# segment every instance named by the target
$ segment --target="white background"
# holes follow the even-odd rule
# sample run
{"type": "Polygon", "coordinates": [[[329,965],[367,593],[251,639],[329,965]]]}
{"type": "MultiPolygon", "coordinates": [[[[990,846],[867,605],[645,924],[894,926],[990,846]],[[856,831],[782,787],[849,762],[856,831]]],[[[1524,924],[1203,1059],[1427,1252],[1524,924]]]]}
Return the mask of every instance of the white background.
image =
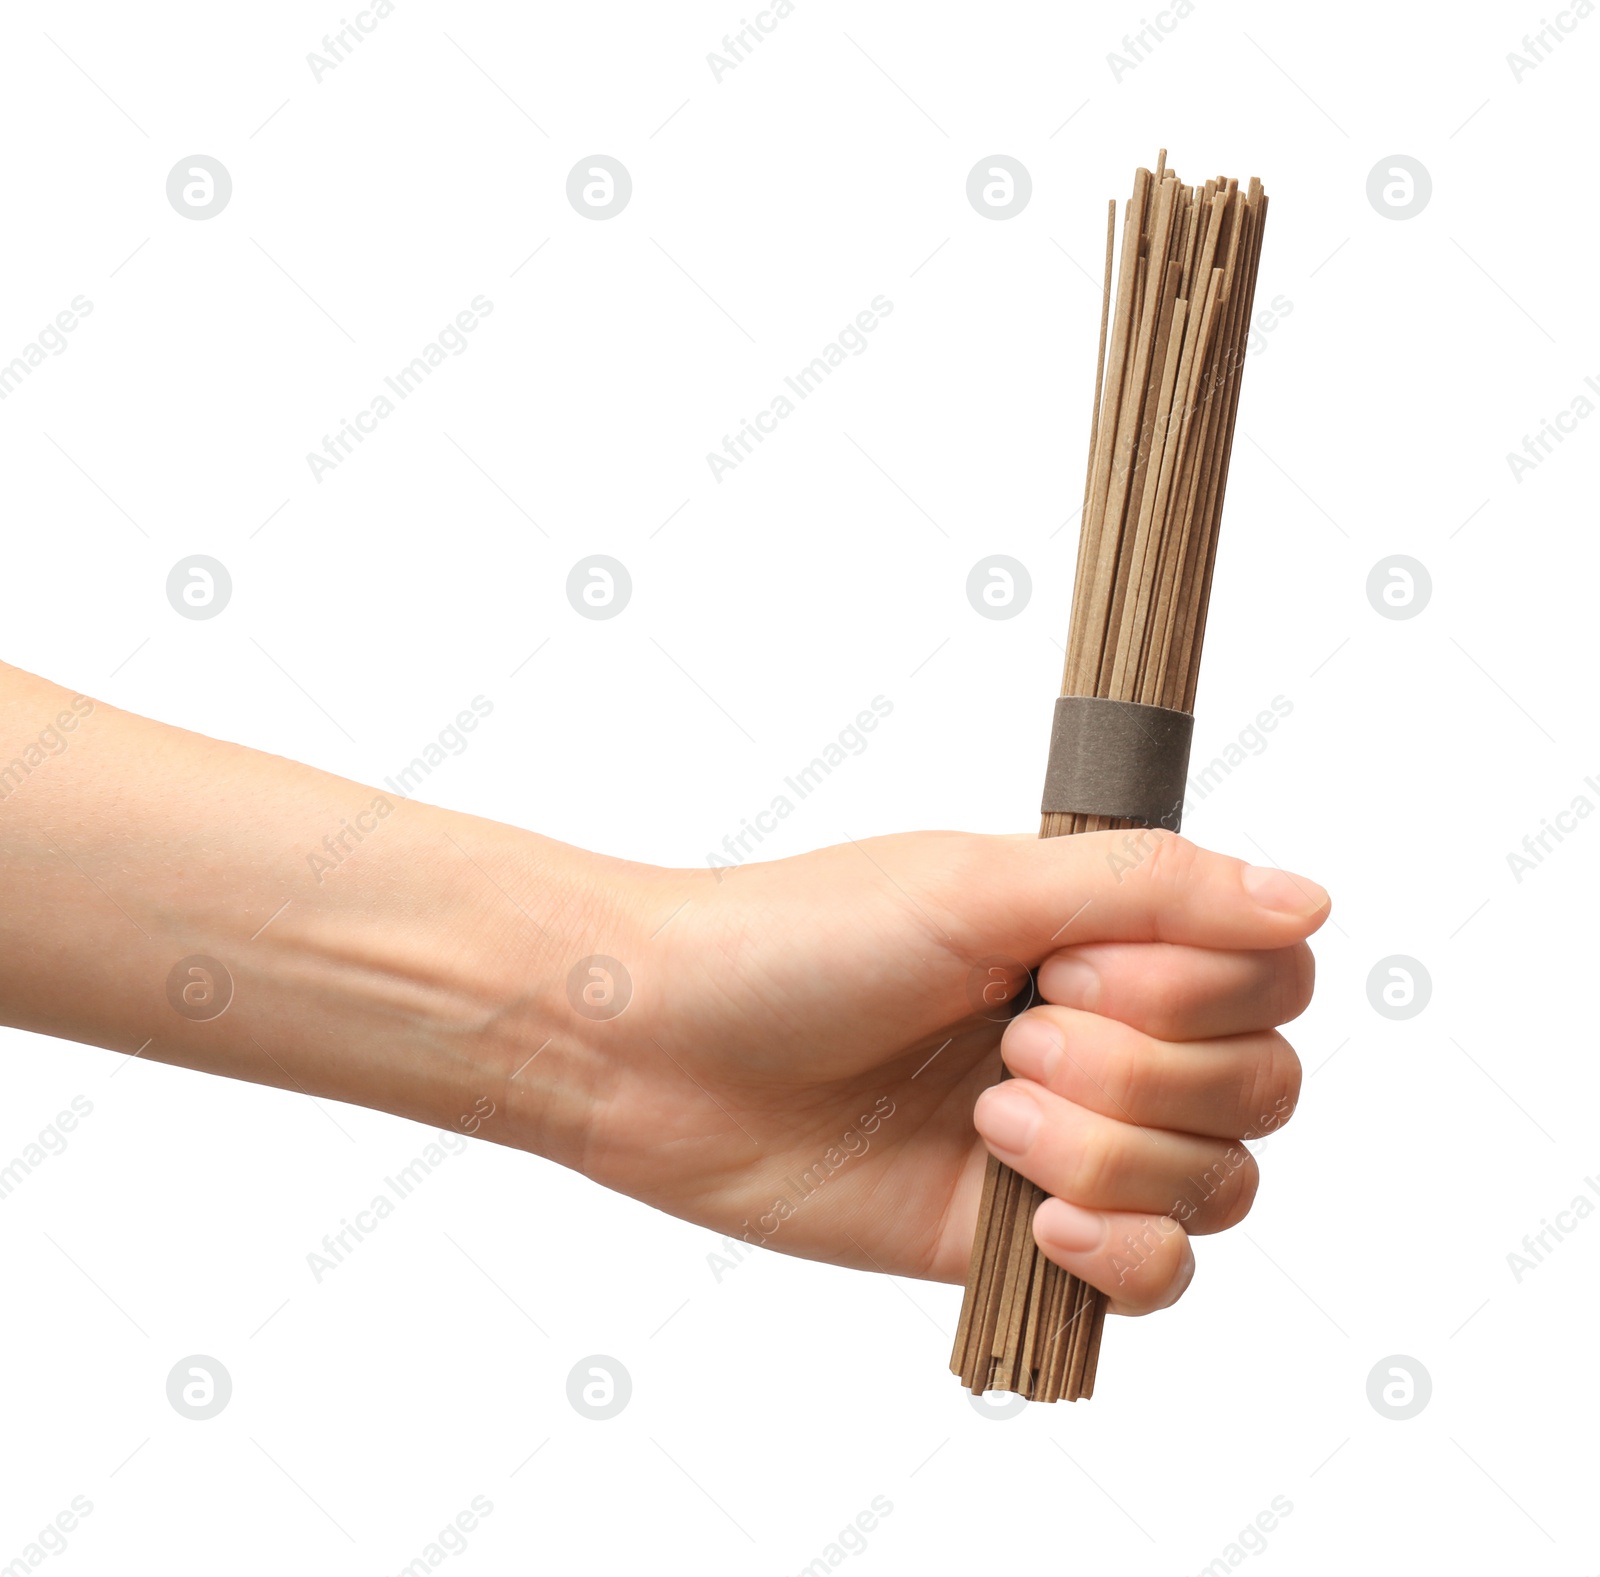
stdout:
{"type": "Polygon", "coordinates": [[[805,0],[720,83],[705,59],[745,12],[708,5],[524,8],[403,3],[319,83],[305,59],[343,14],[333,5],[7,8],[4,359],[82,293],[94,310],[0,408],[8,529],[4,658],[120,706],[377,782],[481,693],[494,712],[428,787],[441,802],[639,859],[697,864],[877,694],[893,715],[762,850],[775,855],[900,827],[1032,828],[1067,610],[1091,394],[1105,206],[1166,143],[1183,178],[1260,173],[1273,199],[1257,301],[1291,303],[1248,363],[1198,709],[1197,763],[1219,752],[1279,695],[1293,708],[1269,742],[1188,813],[1200,841],[1317,876],[1334,892],[1315,1005],[1293,1033],[1310,1075],[1294,1127],[1264,1145],[1261,1200],[1243,1229],[1199,1244],[1200,1275],[1176,1311],[1108,1328],[1094,1401],[984,1418],[944,1370],[960,1292],[757,1255],[716,1279],[712,1237],[524,1155],[473,1143],[319,1286],[305,1256],[430,1137],[414,1124],[8,1031],[0,1153],[8,1161],[76,1095],[94,1112],[0,1207],[6,1273],[0,1564],[78,1494],[94,1505],[50,1570],[396,1573],[477,1494],[494,1507],[449,1569],[796,1573],[878,1495],[894,1508],[846,1565],[885,1573],[1004,1568],[1198,1572],[1280,1494],[1294,1507],[1248,1564],[1317,1574],[1420,1559],[1461,1572],[1593,1570],[1592,1475],[1569,1435],[1589,1427],[1599,1223],[1586,1222],[1518,1282],[1506,1256],[1600,1172],[1591,1017],[1597,825],[1586,821],[1519,883],[1505,857],[1600,772],[1592,699],[1593,421],[1518,482],[1505,457],[1598,378],[1590,160],[1600,19],[1517,82],[1505,57],[1541,19],[1537,7],[1199,4],[1120,82],[1106,58],[1147,13],[1121,6],[850,7],[805,0]],[[880,293],[894,307],[856,356],[720,484],[704,457],[880,293]],[[453,359],[321,483],[304,458],[479,293],[494,309],[453,359]],[[165,600],[167,571],[194,552],[227,564],[235,592],[222,617],[187,622],[165,600]],[[633,601],[610,622],[580,619],[563,593],[569,569],[594,552],[629,566],[633,601]],[[994,552],[1030,567],[1032,603],[1010,621],[979,619],[963,593],[969,569],[994,552]],[[210,1422],[179,1417],[164,1394],[171,1365],[198,1352],[230,1371],[232,1402],[210,1422]],[[1364,591],[1370,570],[1397,552],[1428,567],[1433,598],[1414,619],[1380,618],[1364,591]],[[595,223],[567,202],[568,170],[598,152],[632,172],[629,207],[595,223]],[[198,152],[232,173],[229,207],[195,223],[167,203],[168,170],[198,152]],[[627,1366],[632,1403],[603,1423],[568,1405],[566,1374],[590,1353],[627,1366]],[[996,223],[967,202],[968,170],[998,152],[1031,171],[1028,208],[996,223]],[[1425,965],[1432,1000],[1404,1023],[1373,1011],[1368,971],[1396,953],[1425,965]],[[1368,202],[1368,171],[1398,153],[1431,172],[1429,206],[1397,222],[1368,202]],[[1432,1375],[1429,1406],[1398,1422],[1367,1401],[1372,1366],[1398,1353],[1432,1375]]]}

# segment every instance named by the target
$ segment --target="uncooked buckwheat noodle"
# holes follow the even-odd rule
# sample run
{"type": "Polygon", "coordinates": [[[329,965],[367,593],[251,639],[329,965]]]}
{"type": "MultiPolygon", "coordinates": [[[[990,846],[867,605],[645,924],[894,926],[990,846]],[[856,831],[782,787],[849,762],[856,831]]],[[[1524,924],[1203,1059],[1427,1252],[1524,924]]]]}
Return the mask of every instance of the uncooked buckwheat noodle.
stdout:
{"type": "MultiPolygon", "coordinates": [[[[1139,168],[1124,219],[1115,297],[1111,287],[1117,204],[1109,204],[1103,305],[1090,448],[1062,694],[1128,700],[1192,713],[1267,201],[1259,180],[1214,179],[1195,187],[1182,185],[1161,151],[1155,173],[1139,168]]],[[[1031,1220],[1046,1193],[990,1156],[951,1367],[972,1392],[1010,1391],[1040,1402],[1092,1396],[1106,1304],[1105,1296],[1044,1257],[1032,1239],[1031,1220]]],[[[1041,837],[1143,826],[1141,822],[1083,814],[1045,813],[1041,837]]]]}

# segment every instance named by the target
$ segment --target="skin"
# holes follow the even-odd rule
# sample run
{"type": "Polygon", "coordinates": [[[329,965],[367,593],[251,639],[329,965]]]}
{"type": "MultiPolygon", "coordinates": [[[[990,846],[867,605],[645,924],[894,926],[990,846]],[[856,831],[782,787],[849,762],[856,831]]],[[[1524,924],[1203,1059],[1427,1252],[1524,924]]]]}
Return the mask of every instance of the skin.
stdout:
{"type": "Polygon", "coordinates": [[[1306,939],[1328,916],[1328,896],[1312,882],[1212,853],[1163,832],[1051,839],[938,832],[885,837],[723,872],[658,869],[592,854],[519,829],[410,801],[280,758],[143,719],[0,664],[0,1015],[9,1025],[205,1071],[373,1107],[544,1155],[672,1214],[777,1251],[905,1276],[964,1281],[988,1149],[1052,1194],[1034,1219],[1042,1250],[1110,1295],[1114,1311],[1139,1314],[1174,1302],[1194,1272],[1189,1236],[1231,1227],[1250,1209],[1259,1175],[1240,1139],[1276,1131],[1294,1110],[1301,1069],[1278,1029],[1306,1008],[1314,975],[1306,939]],[[205,980],[177,966],[198,956],[221,961],[232,989],[225,1011],[211,1018],[205,980]],[[1035,970],[1040,1001],[1019,1015],[998,998],[1026,984],[1035,970]]]}

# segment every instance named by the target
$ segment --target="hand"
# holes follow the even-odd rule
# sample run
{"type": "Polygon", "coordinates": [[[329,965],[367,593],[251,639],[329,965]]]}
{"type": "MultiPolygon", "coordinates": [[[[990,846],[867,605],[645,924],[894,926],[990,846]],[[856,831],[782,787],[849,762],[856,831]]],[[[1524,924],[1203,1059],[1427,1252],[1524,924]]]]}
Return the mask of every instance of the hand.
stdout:
{"type": "Polygon", "coordinates": [[[1172,1301],[1189,1277],[1188,1234],[1230,1226],[1249,1208],[1257,1171],[1240,1138],[1277,1129],[1294,1108],[1299,1067],[1274,1029],[1306,1006],[1312,966],[1304,941],[1328,913],[1322,890],[1153,832],[1046,839],[931,833],[877,839],[727,872],[658,870],[573,849],[531,833],[382,793],[286,760],[152,723],[0,664],[0,758],[20,763],[0,828],[0,1015],[8,1025],[375,1108],[545,1154],[669,1212],[780,1251],[905,1275],[964,1280],[985,1159],[984,1143],[1051,1194],[1034,1221],[1043,1250],[1135,1313],[1172,1301]],[[1017,985],[1036,969],[1044,1002],[1011,1023],[984,994],[996,964],[1017,985]],[[200,962],[227,980],[215,1012],[191,1013],[174,994],[185,966],[200,962]],[[606,1002],[584,1000],[595,954],[621,961],[632,983],[606,1002]],[[1001,1034],[1015,1079],[999,1090],[1001,1034]]]}
{"type": "Polygon", "coordinates": [[[1305,939],[1328,915],[1328,896],[1311,883],[1206,851],[1168,833],[1102,833],[1050,840],[929,833],[875,839],[725,873],[652,872],[636,882],[629,941],[620,923],[589,950],[619,957],[631,978],[631,1001],[616,1018],[583,1023],[584,1052],[562,1056],[562,1085],[581,1077],[588,1099],[550,1150],[604,1184],[736,1238],[789,1253],[910,1276],[964,1281],[987,1148],[1051,1194],[1034,1221],[1044,1253],[1109,1294],[1115,1311],[1139,1314],[1175,1301],[1193,1273],[1188,1234],[1226,1229],[1249,1211],[1259,1174],[1241,1139],[1275,1131],[1292,1113],[1301,1080],[1297,1057],[1276,1029],[1308,1005],[1314,969],[1305,939]],[[1036,970],[1042,1001],[1006,1025],[982,1014],[987,962],[998,957],[1036,970]],[[999,1085],[1001,1053],[1016,1078],[999,1085]]]}

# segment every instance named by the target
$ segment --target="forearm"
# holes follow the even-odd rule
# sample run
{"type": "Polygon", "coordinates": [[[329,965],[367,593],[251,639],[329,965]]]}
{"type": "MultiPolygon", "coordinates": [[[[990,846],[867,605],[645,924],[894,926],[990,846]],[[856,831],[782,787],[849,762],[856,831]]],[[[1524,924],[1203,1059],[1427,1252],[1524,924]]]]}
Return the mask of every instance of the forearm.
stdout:
{"type": "Polygon", "coordinates": [[[275,757],[140,719],[0,664],[0,1020],[161,1061],[360,1104],[535,1151],[668,1212],[748,1243],[898,1274],[963,1279],[987,1158],[973,1127],[973,1102],[997,1078],[1004,1011],[984,992],[998,964],[1045,995],[1009,1032],[1016,1079],[983,1106],[991,1151],[1077,1214],[1048,1213],[1045,1252],[1134,1311],[1163,1306],[1187,1280],[1187,1234],[1231,1226],[1250,1206],[1255,1163],[1229,1160],[1264,1112],[1292,1108],[1299,1068],[1274,1026],[1303,1008],[1311,983],[1307,937],[1327,914],[1327,896],[1301,878],[1255,870],[1162,833],[1129,871],[1111,859],[1119,833],[1046,840],[930,832],[867,840],[726,872],[661,870],[593,855],[510,827],[424,805],[275,757]],[[1186,1207],[1130,1282],[1116,1256],[1177,1202],[1186,1207]],[[585,992],[608,974],[621,988],[599,1000],[585,992]],[[1221,1179],[1189,1208],[1195,1177],[1221,1179]]]}
{"type": "Polygon", "coordinates": [[[0,665],[0,1012],[7,1024],[167,1062],[366,1105],[459,1131],[461,1127],[573,1162],[593,1077],[565,1001],[563,968],[627,925],[634,868],[515,829],[407,800],[306,766],[137,717],[0,665]],[[538,1079],[513,1074],[540,1045],[538,1079]]]}

